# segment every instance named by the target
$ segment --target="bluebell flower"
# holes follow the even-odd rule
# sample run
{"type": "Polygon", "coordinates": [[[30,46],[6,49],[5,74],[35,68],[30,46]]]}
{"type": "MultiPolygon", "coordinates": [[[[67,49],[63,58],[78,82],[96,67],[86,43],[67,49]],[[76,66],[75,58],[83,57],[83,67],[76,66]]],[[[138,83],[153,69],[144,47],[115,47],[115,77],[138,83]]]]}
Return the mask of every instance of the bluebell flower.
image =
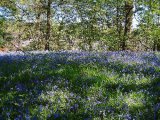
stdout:
{"type": "Polygon", "coordinates": [[[128,114],[124,116],[124,119],[127,120],[132,120],[132,118],[130,114],[128,114]]]}
{"type": "Polygon", "coordinates": [[[7,112],[6,114],[9,119],[10,116],[10,112],[7,112]]]}
{"type": "Polygon", "coordinates": [[[24,85],[19,83],[15,86],[15,87],[17,91],[24,91],[26,89],[24,85]]]}
{"type": "Polygon", "coordinates": [[[53,87],[54,90],[57,90],[58,88],[57,84],[56,86],[55,84],[53,87]]]}
{"type": "Polygon", "coordinates": [[[35,116],[31,119],[34,120],[38,120],[37,116],[35,116]]]}
{"type": "Polygon", "coordinates": [[[39,105],[39,112],[42,112],[43,106],[44,105],[39,105]]]}
{"type": "Polygon", "coordinates": [[[56,119],[60,117],[60,114],[56,113],[54,115],[54,119],[56,119]]]}

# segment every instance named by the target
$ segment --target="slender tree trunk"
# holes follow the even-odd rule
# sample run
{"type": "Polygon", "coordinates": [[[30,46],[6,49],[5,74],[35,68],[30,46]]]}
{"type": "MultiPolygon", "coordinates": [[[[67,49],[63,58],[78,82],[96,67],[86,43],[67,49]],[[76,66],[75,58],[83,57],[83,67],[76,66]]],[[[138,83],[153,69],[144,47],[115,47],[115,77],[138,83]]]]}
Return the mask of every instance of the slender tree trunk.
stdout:
{"type": "Polygon", "coordinates": [[[153,46],[153,51],[156,51],[157,49],[157,43],[154,37],[154,39],[153,43],[154,41],[153,46]]]}
{"type": "Polygon", "coordinates": [[[129,36],[129,34],[131,30],[132,21],[133,13],[133,1],[129,0],[127,0],[126,2],[125,0],[124,12],[125,10],[125,14],[124,29],[124,34],[123,39],[121,44],[122,50],[126,50],[127,44],[126,46],[126,42],[129,36]]]}
{"type": "Polygon", "coordinates": [[[51,25],[51,2],[52,4],[51,0],[48,0],[47,9],[47,25],[46,32],[46,36],[45,40],[46,40],[45,46],[45,50],[50,50],[49,41],[50,41],[50,37],[51,25]]]}
{"type": "MultiPolygon", "coordinates": [[[[154,38],[154,39],[153,43],[154,41],[153,46],[153,51],[160,51],[160,39],[158,37],[154,38]]],[[[160,13],[158,13],[157,16],[157,20],[155,24],[159,29],[160,27],[160,13]]],[[[150,0],[150,10],[152,10],[152,1],[150,0]]],[[[159,8],[158,8],[160,11],[160,1],[158,2],[159,8]]],[[[152,15],[152,12],[151,13],[152,15]]]]}
{"type": "Polygon", "coordinates": [[[157,47],[157,51],[160,51],[160,39],[158,39],[157,47]]]}
{"type": "MultiPolygon", "coordinates": [[[[118,39],[119,39],[118,43],[120,43],[122,39],[121,40],[122,27],[121,21],[122,23],[120,16],[120,9],[119,0],[117,0],[116,13],[116,26],[118,35],[118,39]]],[[[118,45],[118,50],[120,48],[118,45]]]]}
{"type": "Polygon", "coordinates": [[[37,42],[36,46],[35,44],[36,48],[38,48],[38,50],[41,46],[41,41],[40,28],[40,12],[38,10],[38,14],[36,16],[36,22],[35,26],[36,32],[35,38],[37,42]]]}
{"type": "MultiPolygon", "coordinates": [[[[160,51],[160,38],[158,38],[157,41],[157,51],[160,51]]],[[[158,22],[157,22],[159,29],[160,27],[160,13],[158,13],[158,22]]],[[[160,9],[160,0],[159,2],[159,11],[160,9]]]]}
{"type": "MultiPolygon", "coordinates": [[[[88,40],[89,50],[90,51],[92,51],[92,44],[91,40],[88,40]]],[[[89,37],[89,39],[90,39],[90,38],[89,37]]]]}

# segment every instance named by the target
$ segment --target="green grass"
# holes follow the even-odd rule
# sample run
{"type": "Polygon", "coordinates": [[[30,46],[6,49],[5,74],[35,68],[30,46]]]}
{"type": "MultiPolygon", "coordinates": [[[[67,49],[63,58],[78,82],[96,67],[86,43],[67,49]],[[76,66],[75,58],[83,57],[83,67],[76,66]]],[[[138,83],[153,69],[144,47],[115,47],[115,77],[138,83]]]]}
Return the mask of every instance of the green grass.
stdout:
{"type": "MultiPolygon", "coordinates": [[[[45,59],[42,61],[18,61],[20,62],[14,61],[11,63],[5,62],[1,63],[0,70],[3,73],[0,77],[0,109],[1,117],[6,119],[11,120],[15,118],[22,117],[22,119],[36,119],[40,120],[51,119],[51,120],[55,119],[80,120],[88,119],[93,120],[102,120],[100,119],[109,120],[120,120],[129,119],[130,115],[132,118],[130,119],[143,120],[153,120],[154,116],[154,107],[160,100],[159,94],[160,90],[156,83],[159,83],[159,79],[152,79],[148,76],[139,76],[135,73],[131,74],[123,74],[123,75],[118,72],[113,72],[111,68],[97,64],[77,64],[73,62],[72,64],[58,64],[54,65],[51,60],[45,59]]],[[[158,116],[160,115],[158,111],[158,116]]]]}

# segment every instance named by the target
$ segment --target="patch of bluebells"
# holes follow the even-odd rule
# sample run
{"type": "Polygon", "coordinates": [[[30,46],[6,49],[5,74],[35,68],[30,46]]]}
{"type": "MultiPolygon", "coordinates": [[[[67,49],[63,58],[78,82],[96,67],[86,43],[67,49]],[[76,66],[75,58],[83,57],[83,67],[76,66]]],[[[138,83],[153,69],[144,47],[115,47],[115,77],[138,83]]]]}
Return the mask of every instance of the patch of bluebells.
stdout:
{"type": "MultiPolygon", "coordinates": [[[[53,114],[53,119],[57,119],[63,116],[61,114],[68,114],[66,111],[73,114],[78,114],[78,111],[80,108],[85,109],[86,113],[88,112],[88,115],[85,116],[84,119],[92,119],[91,115],[100,115],[100,111],[104,110],[103,114],[110,114],[110,113],[114,114],[114,108],[106,107],[101,110],[96,108],[102,105],[107,101],[107,97],[99,99],[101,95],[102,97],[102,93],[98,92],[96,97],[94,96],[87,97],[87,100],[81,96],[72,92],[69,88],[70,80],[66,79],[62,80],[61,76],[50,76],[46,74],[46,78],[42,79],[43,78],[31,78],[30,82],[31,86],[30,88],[22,82],[22,83],[17,82],[8,90],[11,92],[15,92],[15,96],[11,96],[5,102],[7,103],[12,98],[11,102],[9,102],[9,106],[5,106],[2,108],[0,108],[0,112],[3,111],[3,116],[0,115],[0,119],[6,117],[9,119],[10,117],[16,119],[14,120],[26,119],[28,120],[33,118],[35,119],[43,117],[47,117],[51,118],[53,114]],[[29,110],[28,105],[39,106],[37,111],[35,111],[34,115],[38,114],[38,117],[32,116],[29,110]],[[29,102],[25,104],[20,95],[26,95],[27,92],[26,98],[29,102]],[[13,117],[11,113],[18,110],[18,114],[13,117]],[[90,107],[93,108],[93,113],[89,114],[92,110],[89,109],[90,107]],[[64,86],[60,86],[60,84],[64,84],[64,86]],[[47,116],[44,112],[48,112],[47,116]],[[45,85],[45,90],[42,89],[45,85]],[[84,103],[87,106],[83,106],[84,103]],[[54,105],[57,108],[53,108],[54,105]],[[40,115],[43,114],[44,116],[40,115]],[[57,101],[57,103],[54,102],[57,101]],[[5,113],[6,110],[6,116],[5,113]]],[[[45,52],[34,51],[36,52],[26,52],[28,53],[18,52],[0,53],[0,67],[4,67],[4,63],[9,65],[14,63],[18,67],[20,63],[28,63],[31,67],[33,73],[38,71],[44,74],[44,70],[45,71],[53,69],[58,69],[58,65],[64,65],[77,64],[75,65],[96,64],[101,65],[106,67],[106,69],[111,70],[113,74],[117,73],[121,75],[135,74],[138,76],[147,76],[153,79],[160,79],[160,53],[144,52],[136,52],[138,53],[128,51],[106,52],[99,53],[95,52],[87,52],[69,51],[53,52],[49,52],[43,51],[45,52]],[[39,68],[42,64],[43,69],[39,68]]],[[[14,83],[11,81],[7,81],[0,89],[1,91],[6,90],[7,86],[8,86],[14,83]]],[[[133,119],[133,115],[129,114],[122,115],[122,118],[129,120],[133,119]]],[[[4,75],[3,71],[0,71],[0,75],[2,76],[4,75]]],[[[84,84],[84,88],[88,88],[88,84],[84,84]]],[[[159,103],[156,108],[156,110],[159,109],[159,103]]],[[[160,82],[158,82],[158,87],[160,82]]]]}
{"type": "MultiPolygon", "coordinates": [[[[50,62],[48,64],[50,63],[50,68],[52,69],[56,69],[56,65],[59,64],[74,64],[72,63],[81,64],[87,64],[91,63],[94,64],[98,64],[106,66],[108,68],[112,69],[113,71],[126,74],[141,73],[145,75],[153,76],[155,78],[159,78],[160,76],[160,69],[159,71],[160,65],[160,55],[159,53],[145,52],[136,52],[138,53],[126,51],[108,52],[99,53],[95,52],[79,52],[73,51],[49,52],[45,52],[47,51],[41,52],[36,51],[34,52],[26,52],[28,53],[18,52],[0,53],[0,62],[3,63],[12,64],[12,61],[13,63],[18,65],[18,62],[27,62],[28,60],[28,63],[32,64],[32,69],[36,69],[39,64],[41,64],[42,61],[47,60],[46,62],[50,62]]],[[[1,71],[0,74],[4,75],[1,71]]],[[[0,66],[2,65],[1,63],[0,66]]]]}
{"type": "Polygon", "coordinates": [[[94,62],[102,60],[105,61],[107,60],[111,62],[116,61],[126,62],[131,63],[133,62],[138,63],[148,63],[148,62],[152,63],[152,62],[157,65],[159,64],[160,60],[160,55],[158,54],[153,53],[137,52],[138,53],[126,51],[110,52],[105,52],[101,53],[95,52],[84,52],[66,51],[62,51],[60,52],[29,52],[25,54],[22,52],[18,52],[0,53],[0,60],[4,60],[3,59],[10,61],[8,60],[15,60],[30,59],[34,59],[32,58],[39,59],[44,59],[45,56],[52,59],[53,57],[55,61],[61,60],[58,62],[63,62],[71,60],[75,61],[84,62],[94,62]],[[84,60],[86,61],[83,61],[84,60]]]}

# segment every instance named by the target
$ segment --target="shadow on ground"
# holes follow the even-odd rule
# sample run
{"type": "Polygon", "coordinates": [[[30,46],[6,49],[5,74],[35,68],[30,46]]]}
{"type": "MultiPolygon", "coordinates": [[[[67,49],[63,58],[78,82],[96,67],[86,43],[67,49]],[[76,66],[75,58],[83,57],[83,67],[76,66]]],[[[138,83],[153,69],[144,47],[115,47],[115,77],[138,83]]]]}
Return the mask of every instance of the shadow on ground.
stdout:
{"type": "Polygon", "coordinates": [[[98,64],[97,62],[89,61],[88,58],[83,59],[84,61],[69,60],[69,57],[58,55],[50,58],[40,54],[35,57],[29,56],[1,56],[0,61],[0,114],[1,112],[0,119],[15,119],[19,120],[24,119],[31,119],[35,120],[42,119],[55,119],[80,120],[105,119],[109,120],[114,119],[130,120],[134,119],[139,120],[149,120],[158,119],[160,115],[159,109],[158,107],[160,99],[160,88],[159,69],[155,67],[153,72],[149,67],[138,72],[139,64],[134,64],[133,66],[117,62],[108,62],[105,64],[98,64]]]}

